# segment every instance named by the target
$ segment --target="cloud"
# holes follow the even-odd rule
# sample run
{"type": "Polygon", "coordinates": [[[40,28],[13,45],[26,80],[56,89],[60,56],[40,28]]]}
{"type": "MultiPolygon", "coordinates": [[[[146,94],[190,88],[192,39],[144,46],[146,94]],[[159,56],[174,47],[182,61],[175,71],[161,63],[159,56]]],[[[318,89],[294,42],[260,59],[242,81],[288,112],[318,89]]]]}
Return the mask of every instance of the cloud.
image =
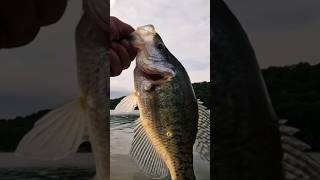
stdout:
{"type": "Polygon", "coordinates": [[[0,96],[1,101],[0,106],[1,111],[0,112],[0,119],[5,118],[13,118],[17,116],[17,115],[22,116],[30,115],[32,113],[38,112],[39,110],[50,109],[58,107],[72,100],[72,98],[61,95],[55,93],[48,96],[48,94],[47,93],[41,94],[42,93],[36,94],[37,93],[31,94],[20,94],[22,93],[17,94],[12,92],[2,92],[1,91],[0,96]]]}
{"type": "Polygon", "coordinates": [[[319,62],[320,56],[318,46],[319,48],[320,14],[318,8],[320,5],[320,1],[314,0],[306,0],[302,1],[296,0],[285,0],[277,1],[275,0],[263,1],[241,0],[243,1],[229,0],[224,0],[239,20],[248,35],[255,50],[260,65],[263,68],[270,66],[279,66],[293,64],[303,61],[306,61],[312,64],[319,62]]]}
{"type": "MultiPolygon", "coordinates": [[[[111,9],[111,15],[115,16],[136,28],[136,27],[148,24],[153,24],[163,40],[166,46],[185,67],[188,72],[191,79],[192,80],[200,81],[209,80],[210,72],[208,68],[210,63],[210,1],[206,0],[200,0],[196,1],[192,0],[176,0],[178,1],[162,0],[147,1],[143,0],[129,0],[123,1],[117,0],[113,5],[111,9]],[[202,73],[198,72],[202,69],[202,73]]],[[[133,66],[118,77],[111,79],[111,94],[120,90],[125,93],[132,91],[133,87],[133,66]]]]}
{"type": "Polygon", "coordinates": [[[51,108],[66,102],[78,96],[78,90],[76,68],[74,31],[81,15],[81,1],[72,0],[68,2],[68,6],[65,13],[62,18],[55,24],[42,28],[33,42],[25,46],[8,50],[6,49],[0,51],[0,118],[7,117],[12,117],[18,115],[26,115],[45,108],[51,108]]]}
{"type": "Polygon", "coordinates": [[[110,94],[111,99],[118,98],[123,96],[127,96],[130,94],[126,91],[113,91],[112,94],[110,94]]]}
{"type": "MultiPolygon", "coordinates": [[[[9,116],[24,115],[29,114],[44,108],[53,108],[78,96],[79,92],[77,80],[75,45],[75,28],[81,16],[82,10],[82,2],[77,0],[68,1],[67,10],[61,19],[55,24],[42,28],[34,41],[28,45],[10,50],[1,50],[0,55],[1,66],[0,67],[0,118],[9,116]]],[[[111,0],[112,13],[135,27],[150,23],[154,24],[170,50],[186,67],[192,79],[201,80],[201,76],[208,80],[209,74],[209,70],[204,68],[206,63],[209,66],[209,26],[209,0],[201,0],[197,1],[191,0],[181,1],[157,0],[153,1],[131,0],[111,0]],[[204,70],[202,74],[197,71],[201,69],[204,70]],[[208,73],[208,77],[204,76],[208,73]]],[[[130,93],[133,88],[133,77],[132,72],[134,65],[118,77],[112,78],[111,83],[111,97],[116,97],[130,93]]]]}
{"type": "MultiPolygon", "coordinates": [[[[198,70],[204,70],[208,69],[208,63],[210,63],[210,57],[197,57],[199,58],[184,59],[180,61],[183,63],[184,63],[184,67],[189,71],[198,70]]],[[[205,75],[207,76],[203,76],[203,79],[207,79],[209,76],[205,75]]]]}
{"type": "Polygon", "coordinates": [[[319,18],[320,13],[318,9],[320,5],[320,1],[316,0],[306,0],[302,1],[296,0],[285,0],[277,1],[273,0],[269,1],[260,1],[244,0],[240,1],[230,0],[225,0],[225,1],[240,20],[246,27],[255,29],[257,31],[267,31],[277,29],[281,29],[283,30],[295,28],[300,28],[303,26],[316,23],[319,23],[319,18]]]}

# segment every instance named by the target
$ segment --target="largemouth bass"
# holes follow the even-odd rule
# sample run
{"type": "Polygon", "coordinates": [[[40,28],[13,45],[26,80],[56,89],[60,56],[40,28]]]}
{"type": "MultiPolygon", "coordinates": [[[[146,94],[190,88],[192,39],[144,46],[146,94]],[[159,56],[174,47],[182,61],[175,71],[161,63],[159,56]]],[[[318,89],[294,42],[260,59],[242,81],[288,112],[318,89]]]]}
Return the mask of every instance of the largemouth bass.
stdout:
{"type": "Polygon", "coordinates": [[[209,121],[208,110],[200,104],[199,106],[188,75],[184,67],[170,52],[166,47],[152,25],[147,25],[138,28],[132,35],[132,44],[139,49],[136,60],[136,66],[134,70],[134,76],[135,92],[121,101],[115,109],[117,111],[132,111],[137,104],[140,112],[140,118],[138,119],[130,155],[136,162],[145,174],[152,178],[162,178],[166,176],[169,170],[172,180],[194,180],[195,176],[193,168],[193,147],[196,141],[197,133],[200,134],[201,144],[207,151],[202,151],[208,158],[209,154],[209,129],[210,125],[209,121]],[[198,126],[199,114],[202,119],[199,131],[198,126]]]}
{"type": "Polygon", "coordinates": [[[302,180],[320,180],[320,163],[311,157],[309,153],[304,150],[312,148],[294,136],[298,129],[285,125],[286,120],[279,120],[274,110],[255,55],[254,49],[244,29],[225,3],[221,0],[216,0],[213,6],[213,14],[214,20],[211,25],[212,45],[213,50],[212,59],[213,67],[211,71],[214,84],[212,102],[214,106],[215,138],[215,142],[212,159],[214,161],[213,166],[214,171],[211,175],[212,179],[249,180],[253,179],[266,180],[291,180],[295,179],[302,180]]]}
{"type": "Polygon", "coordinates": [[[109,97],[109,80],[108,75],[109,67],[106,41],[108,38],[103,30],[99,30],[92,20],[84,14],[77,27],[76,34],[77,56],[77,60],[78,80],[81,96],[73,101],[50,112],[36,122],[33,128],[23,138],[20,142],[16,150],[15,154],[29,158],[45,160],[57,160],[62,159],[76,152],[82,142],[89,141],[92,149],[95,162],[96,172],[95,180],[106,180],[110,179],[109,150],[109,107],[108,103],[109,97]]]}

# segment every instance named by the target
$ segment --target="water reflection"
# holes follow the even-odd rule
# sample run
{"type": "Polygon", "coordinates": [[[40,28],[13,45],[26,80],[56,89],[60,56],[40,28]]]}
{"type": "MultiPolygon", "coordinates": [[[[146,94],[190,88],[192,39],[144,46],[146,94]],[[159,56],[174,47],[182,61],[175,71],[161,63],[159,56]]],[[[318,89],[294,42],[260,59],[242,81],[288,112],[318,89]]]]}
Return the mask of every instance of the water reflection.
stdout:
{"type": "MultiPolygon", "coordinates": [[[[95,174],[94,162],[91,153],[78,153],[62,160],[56,161],[40,161],[14,157],[12,153],[0,153],[0,180],[14,180],[12,179],[20,180],[87,180],[95,174]]],[[[111,171],[111,180],[150,180],[143,175],[133,161],[128,157],[131,142],[133,137],[133,130],[135,126],[135,121],[140,115],[136,112],[128,115],[117,113],[112,113],[110,123],[110,140],[111,145],[110,149],[111,153],[110,155],[111,171]]],[[[200,159],[198,154],[194,153],[194,167],[197,180],[209,180],[209,163],[200,159]]],[[[171,178],[168,177],[163,180],[168,180],[171,178]]]]}
{"type": "MultiPolygon", "coordinates": [[[[122,114],[111,114],[111,120],[110,124],[111,128],[111,135],[110,133],[111,141],[111,180],[150,180],[143,175],[133,161],[128,156],[133,136],[133,130],[135,126],[135,120],[140,116],[136,112],[133,114],[126,115],[122,114]]],[[[198,153],[194,152],[194,169],[196,176],[197,180],[209,180],[210,173],[209,171],[210,167],[210,163],[206,161],[201,159],[198,153]]],[[[168,177],[163,180],[168,180],[172,178],[168,177]]]]}
{"type": "Polygon", "coordinates": [[[95,175],[94,169],[79,168],[73,167],[69,167],[47,168],[49,167],[43,168],[38,168],[34,167],[32,168],[16,168],[0,169],[0,179],[3,180],[87,180],[92,177],[95,175]]]}

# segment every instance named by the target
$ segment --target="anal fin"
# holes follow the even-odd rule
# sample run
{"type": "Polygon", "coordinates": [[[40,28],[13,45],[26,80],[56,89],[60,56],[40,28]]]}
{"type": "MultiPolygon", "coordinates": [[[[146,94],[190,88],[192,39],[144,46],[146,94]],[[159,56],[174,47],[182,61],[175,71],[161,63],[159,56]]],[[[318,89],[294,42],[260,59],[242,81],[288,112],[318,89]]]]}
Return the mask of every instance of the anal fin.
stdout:
{"type": "Polygon", "coordinates": [[[165,163],[162,159],[159,153],[156,151],[144,129],[138,118],[136,121],[136,126],[134,130],[134,136],[131,148],[129,154],[129,155],[134,161],[138,166],[143,173],[147,176],[154,179],[160,179],[165,178],[168,174],[168,169],[165,163]]]}

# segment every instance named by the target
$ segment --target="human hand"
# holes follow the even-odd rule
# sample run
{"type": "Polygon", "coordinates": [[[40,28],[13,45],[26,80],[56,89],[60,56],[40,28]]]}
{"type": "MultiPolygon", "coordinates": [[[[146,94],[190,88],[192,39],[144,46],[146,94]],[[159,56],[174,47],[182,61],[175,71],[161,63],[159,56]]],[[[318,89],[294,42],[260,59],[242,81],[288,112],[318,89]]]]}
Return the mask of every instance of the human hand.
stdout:
{"type": "Polygon", "coordinates": [[[135,57],[137,53],[137,52],[136,48],[132,46],[128,39],[129,39],[129,36],[134,30],[131,26],[121,21],[115,17],[111,16],[110,18],[111,42],[111,46],[110,53],[111,57],[110,61],[111,71],[111,76],[117,76],[121,74],[122,70],[126,69],[130,66],[131,62],[135,57]]]}
{"type": "Polygon", "coordinates": [[[0,6],[0,48],[9,48],[18,47],[30,43],[35,37],[38,34],[40,27],[52,24],[56,22],[60,19],[64,12],[67,4],[67,0],[16,0],[2,0],[0,6]]]}

